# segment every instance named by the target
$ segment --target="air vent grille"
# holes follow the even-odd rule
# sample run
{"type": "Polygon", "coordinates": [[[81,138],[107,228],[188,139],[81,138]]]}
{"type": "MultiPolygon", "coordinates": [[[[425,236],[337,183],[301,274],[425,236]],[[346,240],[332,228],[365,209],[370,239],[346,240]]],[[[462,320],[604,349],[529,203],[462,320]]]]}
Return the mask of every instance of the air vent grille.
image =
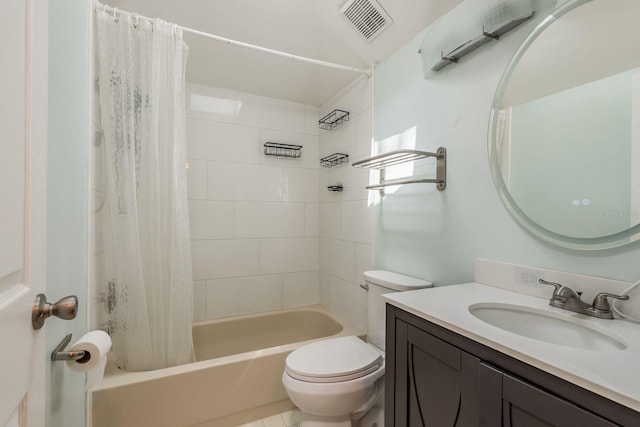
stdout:
{"type": "Polygon", "coordinates": [[[350,0],[342,7],[341,12],[353,26],[366,40],[370,42],[393,22],[391,18],[375,0],[350,0]]]}

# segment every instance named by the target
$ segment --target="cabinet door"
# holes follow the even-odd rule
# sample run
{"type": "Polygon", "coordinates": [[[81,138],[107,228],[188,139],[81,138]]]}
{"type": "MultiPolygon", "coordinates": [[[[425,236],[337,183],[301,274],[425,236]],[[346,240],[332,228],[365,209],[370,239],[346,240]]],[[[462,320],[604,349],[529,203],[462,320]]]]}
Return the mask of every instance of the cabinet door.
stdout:
{"type": "Polygon", "coordinates": [[[566,400],[551,394],[524,381],[509,375],[495,368],[482,363],[479,369],[480,386],[486,393],[481,397],[480,408],[480,426],[485,427],[501,426],[507,427],[612,427],[617,425],[581,408],[566,400]]]}
{"type": "Polygon", "coordinates": [[[478,407],[477,378],[479,363],[478,359],[445,342],[403,322],[399,322],[396,334],[398,352],[396,362],[395,427],[406,426],[466,427],[477,426],[478,407]]]}

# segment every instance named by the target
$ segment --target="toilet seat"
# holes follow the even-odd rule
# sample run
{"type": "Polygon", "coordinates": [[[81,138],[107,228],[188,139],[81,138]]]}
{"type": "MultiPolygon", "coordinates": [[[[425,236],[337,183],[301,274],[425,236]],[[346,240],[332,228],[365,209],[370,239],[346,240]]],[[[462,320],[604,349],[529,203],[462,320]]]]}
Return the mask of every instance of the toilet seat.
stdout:
{"type": "Polygon", "coordinates": [[[379,369],[383,364],[383,355],[371,345],[354,336],[343,337],[320,341],[306,345],[292,352],[286,359],[285,370],[288,375],[301,381],[316,383],[330,383],[347,381],[363,377],[379,369]]]}

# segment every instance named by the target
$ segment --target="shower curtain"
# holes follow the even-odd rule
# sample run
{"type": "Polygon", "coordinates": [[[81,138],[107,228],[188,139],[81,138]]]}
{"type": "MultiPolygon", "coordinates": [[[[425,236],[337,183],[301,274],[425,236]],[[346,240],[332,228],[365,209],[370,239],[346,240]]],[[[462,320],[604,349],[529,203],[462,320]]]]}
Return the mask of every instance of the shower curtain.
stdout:
{"type": "Polygon", "coordinates": [[[186,189],[186,152],[184,94],[187,48],[178,27],[157,19],[152,22],[121,14],[96,10],[99,108],[101,126],[104,133],[105,203],[103,209],[104,262],[100,292],[105,305],[108,331],[111,335],[118,366],[133,371],[150,370],[187,363],[194,361],[192,337],[193,301],[189,224],[186,189]]]}

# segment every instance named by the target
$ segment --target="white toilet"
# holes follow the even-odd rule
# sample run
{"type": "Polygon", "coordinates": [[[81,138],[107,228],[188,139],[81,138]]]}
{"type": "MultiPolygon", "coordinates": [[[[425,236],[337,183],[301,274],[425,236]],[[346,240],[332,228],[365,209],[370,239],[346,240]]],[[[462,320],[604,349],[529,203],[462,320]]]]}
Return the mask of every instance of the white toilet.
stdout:
{"type": "MultiPolygon", "coordinates": [[[[376,417],[363,417],[375,404],[376,400],[381,401],[385,368],[384,364],[385,326],[385,303],[381,296],[383,294],[424,288],[433,286],[430,282],[382,270],[364,272],[365,283],[368,288],[367,302],[368,318],[368,344],[355,336],[348,336],[319,341],[301,347],[288,355],[282,379],[284,387],[293,403],[300,409],[303,415],[301,427],[358,426],[360,419],[371,419],[376,417]]],[[[382,427],[382,422],[377,422],[378,427],[382,427]]],[[[371,425],[377,424],[374,420],[371,425]]]]}

